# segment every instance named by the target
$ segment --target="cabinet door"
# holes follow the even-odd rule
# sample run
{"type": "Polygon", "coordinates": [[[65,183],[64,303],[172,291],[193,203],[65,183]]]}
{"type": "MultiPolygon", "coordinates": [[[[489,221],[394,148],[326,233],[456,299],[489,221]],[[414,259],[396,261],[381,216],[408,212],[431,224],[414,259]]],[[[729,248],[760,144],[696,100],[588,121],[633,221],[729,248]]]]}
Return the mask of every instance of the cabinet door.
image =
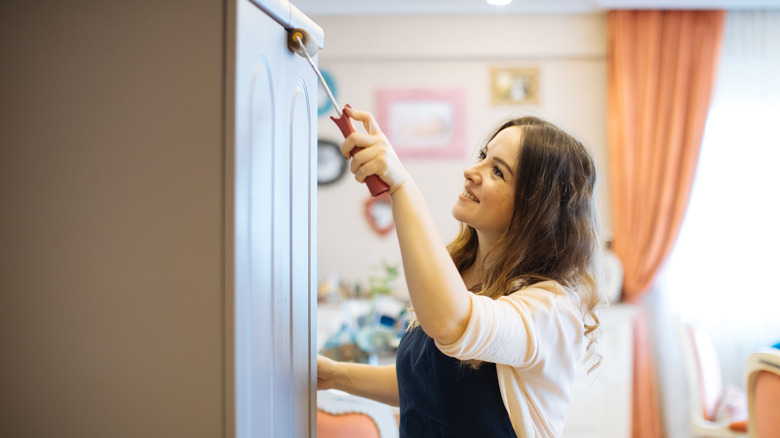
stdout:
{"type": "Polygon", "coordinates": [[[304,437],[312,435],[316,392],[315,363],[316,267],[313,256],[316,252],[316,182],[313,177],[315,133],[316,76],[305,60],[287,50],[285,29],[248,1],[241,1],[237,10],[235,125],[235,282],[236,436],[241,437],[304,437]]]}
{"type": "Polygon", "coordinates": [[[599,353],[604,357],[598,369],[590,374],[586,373],[590,365],[580,362],[571,391],[571,396],[562,438],[627,438],[631,436],[633,360],[633,329],[635,310],[631,304],[616,304],[603,309],[600,317],[602,334],[598,342],[599,353]]]}

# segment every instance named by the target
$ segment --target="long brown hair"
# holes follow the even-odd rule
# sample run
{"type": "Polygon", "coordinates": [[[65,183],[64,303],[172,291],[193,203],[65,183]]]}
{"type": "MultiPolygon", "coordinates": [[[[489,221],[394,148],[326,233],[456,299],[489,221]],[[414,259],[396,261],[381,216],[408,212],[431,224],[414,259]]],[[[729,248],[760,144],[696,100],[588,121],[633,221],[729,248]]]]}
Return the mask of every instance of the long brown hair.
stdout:
{"type": "MultiPolygon", "coordinates": [[[[577,140],[553,124],[536,117],[526,116],[505,122],[493,131],[486,140],[487,145],[501,130],[515,126],[522,127],[521,141],[516,168],[514,210],[508,229],[487,255],[480,284],[474,289],[475,293],[496,299],[541,281],[552,280],[575,291],[580,297],[584,320],[584,332],[588,340],[587,349],[595,363],[591,369],[597,367],[600,357],[595,350],[599,321],[596,310],[602,299],[597,286],[598,256],[599,252],[598,223],[594,199],[596,172],[594,161],[588,150],[577,140]]],[[[475,263],[478,244],[476,229],[462,223],[460,232],[447,248],[461,275],[475,263]]]]}

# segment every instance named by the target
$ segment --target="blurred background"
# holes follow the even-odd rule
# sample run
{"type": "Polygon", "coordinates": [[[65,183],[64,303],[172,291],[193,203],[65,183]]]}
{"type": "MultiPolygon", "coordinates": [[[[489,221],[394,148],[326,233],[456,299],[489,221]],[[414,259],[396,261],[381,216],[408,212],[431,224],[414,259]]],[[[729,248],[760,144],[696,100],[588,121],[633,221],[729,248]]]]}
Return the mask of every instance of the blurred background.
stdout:
{"type": "MultiPolygon", "coordinates": [[[[777,2],[707,1],[670,2],[592,1],[514,1],[502,7],[474,1],[437,2],[433,1],[366,2],[302,0],[295,4],[325,29],[325,48],[319,52],[320,67],[332,83],[339,103],[370,111],[389,124],[394,105],[412,101],[454,102],[446,93],[456,93],[452,121],[463,125],[464,144],[449,142],[457,154],[443,157],[435,144],[422,144],[420,154],[398,152],[426,197],[443,240],[448,243],[458,229],[449,212],[463,185],[463,170],[473,162],[484,138],[501,120],[525,113],[549,119],[576,136],[595,154],[599,173],[597,197],[605,242],[613,238],[613,212],[610,167],[608,93],[610,27],[608,9],[726,9],[714,83],[693,185],[682,225],[671,239],[673,249],[664,257],[646,293],[628,300],[617,291],[610,291],[614,303],[629,302],[646,320],[663,427],[667,437],[689,436],[688,381],[677,322],[685,321],[703,329],[714,340],[725,389],[745,391],[744,366],[749,353],[780,341],[780,320],[776,314],[780,300],[780,289],[771,278],[778,263],[780,208],[777,203],[776,165],[780,143],[772,128],[780,114],[780,95],[776,78],[780,72],[780,13],[777,2]],[[514,85],[524,89],[519,93],[500,89],[514,85]]],[[[318,236],[320,280],[339,284],[346,295],[370,289],[370,278],[382,272],[384,264],[400,267],[400,256],[393,231],[379,233],[372,227],[366,189],[347,172],[336,181],[319,187],[318,236]]],[[[340,144],[342,136],[327,116],[334,115],[322,93],[319,139],[340,144]]],[[[406,296],[402,274],[392,293],[402,302],[406,296]]],[[[321,314],[320,325],[334,324],[325,334],[337,329],[331,314],[321,314]]],[[[609,275],[620,284],[622,274],[620,265],[609,275]]]]}

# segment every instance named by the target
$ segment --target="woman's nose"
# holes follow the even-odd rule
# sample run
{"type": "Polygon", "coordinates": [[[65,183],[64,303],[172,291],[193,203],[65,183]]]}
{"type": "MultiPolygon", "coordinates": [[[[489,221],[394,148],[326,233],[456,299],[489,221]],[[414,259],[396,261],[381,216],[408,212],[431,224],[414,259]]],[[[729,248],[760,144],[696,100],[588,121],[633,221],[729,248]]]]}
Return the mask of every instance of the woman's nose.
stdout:
{"type": "Polygon", "coordinates": [[[476,165],[475,165],[464,170],[464,177],[468,180],[470,180],[477,184],[481,181],[481,178],[478,170],[476,165]]]}

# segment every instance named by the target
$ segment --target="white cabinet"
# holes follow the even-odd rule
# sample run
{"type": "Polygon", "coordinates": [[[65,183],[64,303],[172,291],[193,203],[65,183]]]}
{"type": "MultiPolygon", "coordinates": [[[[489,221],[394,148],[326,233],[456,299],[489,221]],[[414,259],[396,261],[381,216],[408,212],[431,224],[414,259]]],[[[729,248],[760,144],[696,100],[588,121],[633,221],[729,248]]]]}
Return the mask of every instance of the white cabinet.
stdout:
{"type": "Polygon", "coordinates": [[[237,437],[310,437],[316,429],[316,348],[314,344],[316,323],[316,178],[316,75],[304,58],[287,51],[287,32],[282,25],[305,26],[307,31],[322,41],[321,30],[285,3],[266,2],[262,9],[246,0],[238,3],[235,85],[235,292],[237,437]]]}
{"type": "Polygon", "coordinates": [[[3,67],[0,72],[0,216],[0,356],[0,437],[305,437],[314,435],[316,291],[316,76],[305,60],[287,50],[285,27],[303,27],[322,43],[322,31],[285,0],[84,1],[45,1],[5,3],[0,14],[3,67]]]}
{"type": "Polygon", "coordinates": [[[587,374],[587,367],[582,364],[579,368],[573,384],[570,404],[568,408],[563,438],[627,438],[631,437],[633,368],[633,326],[635,310],[631,304],[617,304],[605,308],[600,316],[603,333],[599,341],[599,349],[603,358],[600,366],[592,374],[587,374]]]}

